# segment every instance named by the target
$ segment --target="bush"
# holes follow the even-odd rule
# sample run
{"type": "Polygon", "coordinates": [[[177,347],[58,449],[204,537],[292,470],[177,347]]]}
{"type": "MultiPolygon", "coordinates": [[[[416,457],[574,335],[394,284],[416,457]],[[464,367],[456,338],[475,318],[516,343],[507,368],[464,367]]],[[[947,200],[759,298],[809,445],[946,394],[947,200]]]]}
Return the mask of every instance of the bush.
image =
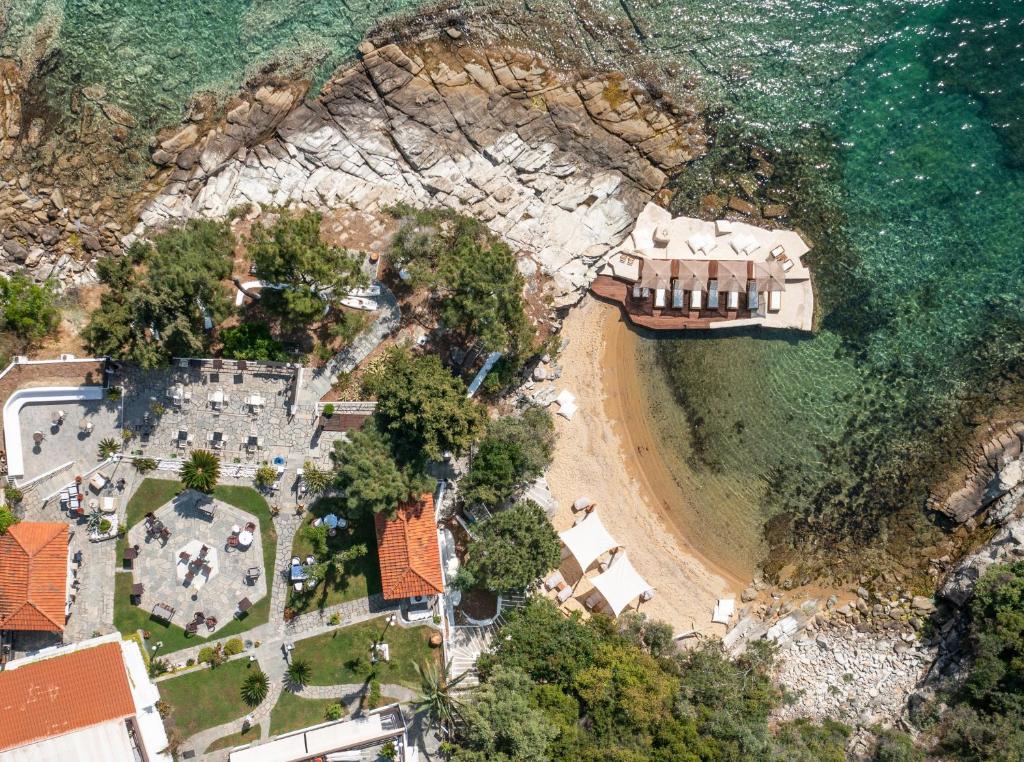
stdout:
{"type": "Polygon", "coordinates": [[[334,626],[340,625],[341,619],[339,613],[335,613],[330,616],[328,621],[329,625],[334,626]]]}
{"type": "Polygon", "coordinates": [[[156,469],[157,463],[154,459],[145,457],[135,458],[133,462],[136,469],[141,476],[156,469]]]}
{"type": "Polygon", "coordinates": [[[223,650],[224,656],[232,656],[241,653],[244,649],[244,645],[242,639],[237,637],[229,639],[224,645],[223,650]]]}
{"type": "Polygon", "coordinates": [[[118,401],[122,399],[123,393],[121,387],[114,386],[116,387],[111,387],[106,390],[106,396],[108,400],[113,401],[118,401]]]}
{"type": "Polygon", "coordinates": [[[327,403],[323,409],[323,415],[328,418],[332,417],[335,411],[335,407],[332,403],[327,403]]]}
{"type": "Polygon", "coordinates": [[[27,342],[35,342],[57,329],[59,316],[55,303],[55,292],[52,283],[48,281],[43,285],[38,285],[20,273],[15,273],[9,276],[0,277],[0,315],[3,327],[27,342]]]}
{"type": "Polygon", "coordinates": [[[470,505],[480,503],[493,508],[511,498],[517,488],[541,475],[550,462],[554,444],[554,427],[550,415],[543,408],[530,408],[520,417],[507,417],[489,423],[486,435],[479,445],[473,458],[469,473],[460,485],[460,493],[464,502],[470,505]]]}
{"type": "Polygon", "coordinates": [[[201,648],[198,654],[197,658],[200,663],[213,663],[215,656],[214,648],[210,646],[206,646],[201,648]]]}
{"type": "Polygon", "coordinates": [[[109,532],[111,528],[111,522],[105,518],[100,520],[99,525],[99,534],[105,534],[109,532]]]}
{"type": "Polygon", "coordinates": [[[22,490],[12,484],[5,487],[5,494],[7,502],[12,505],[16,505],[22,501],[24,496],[22,490]]]}
{"type": "Polygon", "coordinates": [[[367,704],[369,709],[375,709],[381,706],[381,688],[378,680],[375,679],[370,682],[367,704]]]}
{"type": "Polygon", "coordinates": [[[272,466],[265,464],[257,468],[254,481],[257,487],[264,489],[268,488],[276,481],[277,475],[276,469],[272,466]]]}
{"type": "Polygon", "coordinates": [[[150,663],[148,672],[151,678],[157,677],[170,671],[170,667],[166,660],[161,658],[155,658],[150,663]]]}
{"type": "Polygon", "coordinates": [[[328,704],[325,710],[325,719],[331,721],[340,719],[344,714],[344,707],[339,703],[328,704]]]}

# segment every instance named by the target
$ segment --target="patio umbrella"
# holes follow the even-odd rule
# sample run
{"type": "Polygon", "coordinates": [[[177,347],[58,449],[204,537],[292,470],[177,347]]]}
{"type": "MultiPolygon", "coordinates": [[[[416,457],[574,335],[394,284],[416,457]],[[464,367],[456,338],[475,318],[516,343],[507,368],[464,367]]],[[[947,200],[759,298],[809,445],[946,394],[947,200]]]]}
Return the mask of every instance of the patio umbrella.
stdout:
{"type": "Polygon", "coordinates": [[[747,265],[745,262],[740,262],[725,260],[718,262],[718,270],[719,292],[742,292],[746,290],[747,275],[746,277],[747,265]]]}
{"type": "Polygon", "coordinates": [[[330,529],[335,529],[338,525],[338,519],[336,515],[332,513],[328,513],[324,518],[324,524],[330,529]]]}
{"type": "Polygon", "coordinates": [[[757,281],[759,291],[785,291],[785,274],[782,268],[782,265],[774,261],[769,261],[762,263],[756,263],[754,267],[754,275],[757,281]]]}
{"type": "Polygon", "coordinates": [[[671,260],[663,259],[644,259],[642,264],[641,279],[640,285],[645,288],[660,289],[667,289],[670,287],[671,275],[671,260]]]}
{"type": "Polygon", "coordinates": [[[708,263],[701,261],[683,260],[679,262],[679,287],[685,290],[693,291],[702,290],[706,288],[708,277],[708,263]]]}

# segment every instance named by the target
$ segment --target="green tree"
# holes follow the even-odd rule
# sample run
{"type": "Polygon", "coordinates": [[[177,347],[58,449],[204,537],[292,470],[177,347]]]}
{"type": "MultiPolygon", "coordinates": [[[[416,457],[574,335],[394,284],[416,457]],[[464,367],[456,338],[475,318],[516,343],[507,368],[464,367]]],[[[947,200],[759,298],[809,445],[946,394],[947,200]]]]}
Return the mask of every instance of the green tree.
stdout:
{"type": "Polygon", "coordinates": [[[137,242],[130,247],[126,257],[101,260],[97,267],[99,278],[109,288],[83,331],[83,336],[92,351],[131,361],[146,369],[166,364],[171,356],[199,356],[207,354],[210,343],[208,325],[221,323],[233,308],[224,282],[231,274],[235,240],[226,223],[192,219],[184,226],[154,235],[151,243],[137,242]]]}
{"type": "Polygon", "coordinates": [[[207,494],[212,493],[219,479],[220,473],[220,462],[218,457],[212,452],[205,450],[194,450],[182,465],[181,474],[182,482],[186,488],[193,489],[207,494]]]}
{"type": "Polygon", "coordinates": [[[423,472],[412,465],[400,466],[393,456],[389,440],[370,423],[361,430],[348,431],[348,441],[336,440],[331,457],[335,464],[335,481],[344,494],[342,500],[348,516],[363,517],[383,512],[392,514],[400,504],[416,500],[420,495],[431,490],[431,481],[423,472]]]}
{"type": "Polygon", "coordinates": [[[534,501],[525,501],[485,519],[474,530],[475,537],[469,544],[460,574],[461,584],[467,587],[481,585],[494,593],[529,588],[539,577],[560,563],[561,547],[559,539],[544,511],[534,501]]]}
{"type": "MultiPolygon", "coordinates": [[[[528,675],[516,669],[498,666],[491,673],[487,681],[480,686],[462,708],[461,716],[460,739],[462,746],[474,752],[488,755],[485,759],[531,762],[548,759],[547,748],[557,734],[556,727],[531,699],[533,684],[528,675]]],[[[461,759],[457,753],[453,759],[461,759]]]]}
{"type": "Polygon", "coordinates": [[[297,217],[283,211],[277,221],[269,228],[257,223],[253,228],[248,247],[259,276],[265,282],[287,286],[279,290],[264,289],[261,301],[269,311],[279,315],[287,325],[302,326],[316,321],[328,306],[337,305],[350,289],[369,283],[358,262],[347,250],[324,243],[320,232],[322,215],[310,211],[297,217]]]}
{"type": "Polygon", "coordinates": [[[442,321],[468,344],[479,341],[489,350],[498,350],[517,357],[531,349],[533,334],[526,315],[523,294],[525,283],[517,268],[515,253],[480,221],[445,210],[416,210],[406,205],[399,205],[388,211],[401,219],[400,229],[393,240],[391,257],[394,264],[409,273],[413,284],[426,284],[437,292],[442,321]]]}
{"type": "Polygon", "coordinates": [[[489,422],[485,436],[476,450],[469,473],[460,485],[460,493],[464,502],[469,504],[481,503],[494,508],[512,497],[517,487],[540,476],[550,463],[554,444],[554,427],[550,415],[543,408],[531,407],[519,417],[506,417],[489,422]]]}
{"type": "Polygon", "coordinates": [[[2,315],[3,327],[27,342],[34,342],[53,332],[58,327],[59,315],[55,303],[55,295],[53,284],[48,281],[41,285],[36,284],[21,273],[15,273],[9,276],[0,277],[0,315],[2,315]]]}
{"type": "Polygon", "coordinates": [[[257,668],[257,670],[246,677],[241,688],[241,694],[242,698],[249,706],[254,707],[259,705],[267,697],[269,690],[269,678],[263,671],[257,668]]]}
{"type": "Polygon", "coordinates": [[[377,399],[375,416],[379,429],[391,437],[400,458],[407,461],[423,456],[439,461],[446,452],[461,453],[476,439],[483,425],[485,414],[481,407],[466,397],[466,388],[462,381],[448,373],[436,355],[413,357],[407,349],[395,347],[389,351],[382,362],[364,377],[364,391],[377,399]]]}
{"type": "Polygon", "coordinates": [[[155,459],[142,457],[143,458],[135,458],[133,464],[141,476],[156,469],[157,465],[155,459]]]}
{"type": "Polygon", "coordinates": [[[14,513],[12,509],[9,505],[3,504],[5,505],[0,505],[0,535],[5,534],[11,525],[17,524],[19,520],[14,513]]]}
{"type": "Polygon", "coordinates": [[[273,337],[268,326],[263,323],[243,323],[223,330],[218,334],[222,344],[222,355],[227,358],[245,360],[284,361],[287,357],[282,344],[273,337]]]}

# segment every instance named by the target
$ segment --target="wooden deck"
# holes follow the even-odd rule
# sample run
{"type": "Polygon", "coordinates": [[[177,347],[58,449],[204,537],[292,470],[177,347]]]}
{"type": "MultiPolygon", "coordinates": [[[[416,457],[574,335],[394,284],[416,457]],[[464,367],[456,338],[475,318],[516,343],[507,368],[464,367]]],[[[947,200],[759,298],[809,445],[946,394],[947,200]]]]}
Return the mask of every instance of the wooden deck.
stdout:
{"type": "MultiPolygon", "coordinates": [[[[591,284],[590,289],[593,294],[602,299],[619,304],[630,322],[637,326],[654,330],[710,329],[714,323],[748,319],[754,316],[749,309],[728,311],[723,308],[715,310],[703,309],[697,310],[665,308],[657,309],[653,307],[653,296],[643,299],[633,299],[631,285],[607,275],[598,275],[591,284]]],[[[690,297],[689,292],[684,292],[684,304],[689,304],[690,297]]],[[[745,295],[741,294],[740,301],[745,301],[745,295]]],[[[726,295],[721,294],[722,301],[726,295]]]]}

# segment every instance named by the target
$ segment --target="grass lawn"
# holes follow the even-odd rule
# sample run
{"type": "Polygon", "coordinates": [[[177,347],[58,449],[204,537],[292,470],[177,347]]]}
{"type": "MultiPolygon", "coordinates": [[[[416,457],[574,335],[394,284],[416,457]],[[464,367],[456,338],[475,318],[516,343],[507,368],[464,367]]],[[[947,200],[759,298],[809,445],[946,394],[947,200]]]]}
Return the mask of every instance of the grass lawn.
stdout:
{"type": "MultiPolygon", "coordinates": [[[[163,641],[164,646],[157,655],[166,654],[204,642],[210,638],[197,636],[187,637],[183,628],[154,619],[149,611],[130,602],[131,573],[116,573],[115,581],[114,624],[120,632],[127,634],[140,629],[152,632],[150,642],[163,641]]],[[[262,496],[250,487],[220,485],[213,492],[216,498],[250,513],[259,519],[261,534],[265,579],[273,580],[275,562],[277,535],[270,513],[270,508],[262,496]]],[[[146,479],[128,505],[127,527],[141,520],[147,511],[154,510],[171,498],[164,496],[168,485],[175,485],[175,495],[181,484],[175,481],[146,479]],[[136,499],[141,496],[158,502],[149,503],[136,499]]],[[[255,603],[244,618],[233,620],[211,636],[216,639],[239,634],[268,621],[271,595],[268,589],[268,594],[255,603]]]]}
{"type": "Polygon", "coordinates": [[[241,698],[241,687],[252,663],[243,658],[225,663],[214,669],[204,669],[157,683],[162,700],[174,707],[173,720],[185,738],[195,733],[245,716],[252,710],[241,698]]]}
{"type": "Polygon", "coordinates": [[[376,678],[381,684],[400,684],[415,689],[420,686],[420,680],[413,664],[433,661],[439,659],[439,649],[432,649],[427,641],[435,630],[426,626],[406,628],[396,625],[388,628],[384,641],[389,644],[390,662],[370,663],[370,648],[379,639],[387,620],[382,617],[364,623],[337,629],[319,636],[296,641],[292,659],[302,659],[310,662],[311,672],[310,685],[361,684],[376,678]]]}
{"type": "MultiPolygon", "coordinates": [[[[313,591],[303,594],[296,594],[293,589],[289,591],[288,606],[299,613],[330,606],[381,592],[381,585],[375,531],[372,520],[366,519],[357,524],[350,524],[347,530],[338,530],[336,536],[328,538],[328,547],[331,552],[341,552],[356,544],[366,544],[367,554],[344,565],[343,574],[335,578],[329,577],[313,591]]],[[[322,516],[334,510],[340,513],[329,499],[321,499],[310,508],[310,515],[296,534],[293,542],[292,555],[304,559],[313,552],[313,547],[303,531],[316,516],[322,516]]]]}
{"type": "MultiPolygon", "coordinates": [[[[318,724],[326,721],[326,708],[341,701],[334,699],[308,699],[299,697],[289,691],[285,690],[281,694],[271,713],[270,724],[270,735],[276,735],[318,724]]],[[[342,717],[347,715],[343,705],[342,717]]]]}
{"type": "Polygon", "coordinates": [[[241,731],[222,737],[208,747],[207,752],[231,748],[260,739],[261,735],[261,728],[258,724],[249,727],[247,730],[241,731]]]}

